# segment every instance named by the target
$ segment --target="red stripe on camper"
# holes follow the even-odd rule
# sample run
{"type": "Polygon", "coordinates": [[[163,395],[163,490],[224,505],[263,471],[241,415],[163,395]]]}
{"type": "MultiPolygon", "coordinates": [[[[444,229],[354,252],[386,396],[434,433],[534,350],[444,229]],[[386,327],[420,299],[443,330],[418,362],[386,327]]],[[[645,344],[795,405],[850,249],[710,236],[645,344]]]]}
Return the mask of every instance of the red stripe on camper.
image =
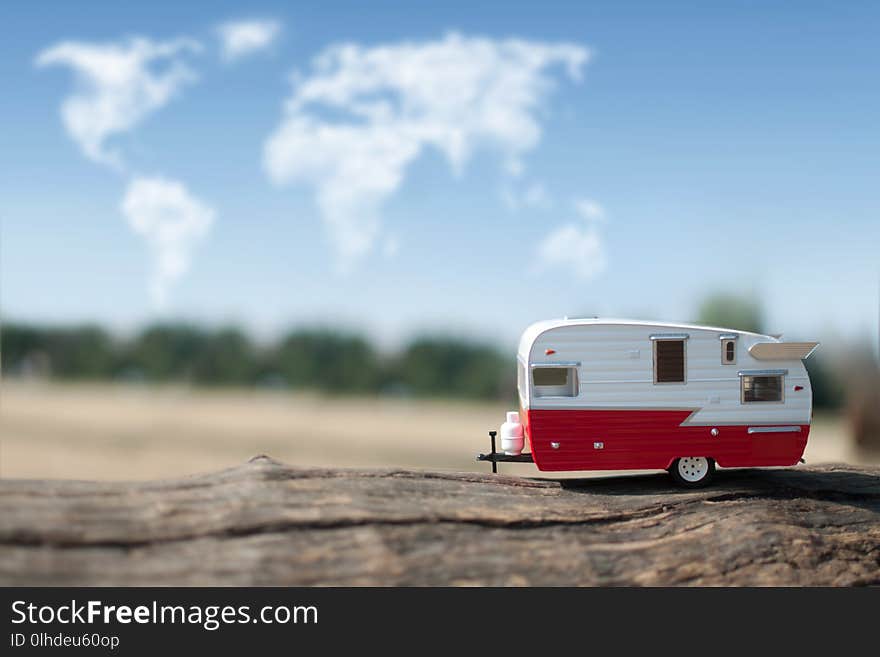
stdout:
{"type": "Polygon", "coordinates": [[[729,425],[681,426],[693,410],[540,410],[532,409],[521,413],[536,465],[542,471],[652,469],[666,469],[675,458],[685,456],[708,456],[724,467],[787,466],[796,464],[803,455],[809,432],[810,425],[800,425],[800,432],[760,433],[749,434],[747,428],[761,425],[729,425]],[[710,433],[713,427],[718,428],[718,435],[713,437],[710,433]],[[602,449],[596,449],[593,443],[603,443],[602,449]],[[550,443],[558,443],[558,448],[553,448],[550,443]]]}

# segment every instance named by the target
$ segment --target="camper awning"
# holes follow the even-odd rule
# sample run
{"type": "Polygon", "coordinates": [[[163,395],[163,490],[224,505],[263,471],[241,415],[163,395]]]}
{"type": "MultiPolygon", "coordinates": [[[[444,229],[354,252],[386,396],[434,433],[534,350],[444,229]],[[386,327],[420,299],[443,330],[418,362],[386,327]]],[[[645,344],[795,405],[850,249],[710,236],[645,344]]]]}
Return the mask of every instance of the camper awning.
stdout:
{"type": "Polygon", "coordinates": [[[749,352],[752,357],[758,360],[795,360],[807,358],[819,344],[818,342],[760,342],[754,344],[749,348],[749,352]]]}

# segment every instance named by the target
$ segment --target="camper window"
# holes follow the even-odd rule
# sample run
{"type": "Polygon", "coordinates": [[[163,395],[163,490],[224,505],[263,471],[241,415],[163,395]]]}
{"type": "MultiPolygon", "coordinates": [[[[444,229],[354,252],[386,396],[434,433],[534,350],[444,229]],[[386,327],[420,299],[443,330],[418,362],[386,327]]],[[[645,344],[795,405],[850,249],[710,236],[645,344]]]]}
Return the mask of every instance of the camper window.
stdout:
{"type": "Polygon", "coordinates": [[[783,375],[741,375],[741,398],[743,403],[764,402],[783,402],[783,375]]]}
{"type": "Polygon", "coordinates": [[[685,340],[673,339],[654,339],[654,383],[686,383],[685,364],[685,340]]]}
{"type": "Polygon", "coordinates": [[[532,380],[536,397],[557,397],[561,396],[570,397],[576,396],[578,392],[577,371],[576,367],[556,367],[552,366],[546,367],[537,366],[532,368],[532,380]]]}
{"type": "Polygon", "coordinates": [[[722,364],[736,364],[736,340],[732,339],[722,340],[722,364]]]}

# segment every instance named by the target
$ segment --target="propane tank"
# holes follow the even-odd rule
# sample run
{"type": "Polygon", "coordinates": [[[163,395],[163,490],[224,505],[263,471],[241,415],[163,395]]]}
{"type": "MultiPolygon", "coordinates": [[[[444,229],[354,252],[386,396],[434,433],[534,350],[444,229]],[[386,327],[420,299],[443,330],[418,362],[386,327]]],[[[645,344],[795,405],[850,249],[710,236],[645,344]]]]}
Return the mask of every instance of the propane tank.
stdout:
{"type": "Polygon", "coordinates": [[[523,427],[520,421],[518,412],[514,411],[506,413],[506,421],[500,426],[501,448],[506,455],[516,456],[522,453],[524,446],[524,434],[523,427]]]}

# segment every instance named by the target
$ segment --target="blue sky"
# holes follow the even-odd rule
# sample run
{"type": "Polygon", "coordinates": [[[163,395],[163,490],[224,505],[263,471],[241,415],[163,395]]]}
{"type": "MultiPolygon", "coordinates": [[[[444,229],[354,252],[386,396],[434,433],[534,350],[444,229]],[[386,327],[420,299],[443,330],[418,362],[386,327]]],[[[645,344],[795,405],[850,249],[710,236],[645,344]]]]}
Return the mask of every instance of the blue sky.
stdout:
{"type": "Polygon", "coordinates": [[[758,294],[767,308],[768,330],[806,337],[877,335],[880,228],[878,193],[880,92],[880,7],[875,3],[475,3],[434,3],[401,11],[398,3],[222,3],[5,3],[0,11],[0,73],[7,89],[0,97],[0,308],[6,318],[63,322],[94,320],[123,331],[162,317],[239,323],[266,337],[292,324],[332,322],[363,328],[388,345],[424,329],[451,330],[510,343],[533,320],[564,315],[593,314],[691,320],[700,297],[715,290],[758,294]],[[150,108],[137,98],[115,118],[132,125],[99,133],[98,146],[120,162],[102,161],[61,117],[65,98],[95,93],[72,62],[84,52],[129,52],[137,36],[151,44],[144,71],[161,77],[176,65],[184,72],[167,99],[150,108]],[[271,39],[236,54],[225,50],[218,26],[257,22],[277,28],[271,39]],[[347,58],[335,47],[343,42],[355,46],[347,58]]]}

